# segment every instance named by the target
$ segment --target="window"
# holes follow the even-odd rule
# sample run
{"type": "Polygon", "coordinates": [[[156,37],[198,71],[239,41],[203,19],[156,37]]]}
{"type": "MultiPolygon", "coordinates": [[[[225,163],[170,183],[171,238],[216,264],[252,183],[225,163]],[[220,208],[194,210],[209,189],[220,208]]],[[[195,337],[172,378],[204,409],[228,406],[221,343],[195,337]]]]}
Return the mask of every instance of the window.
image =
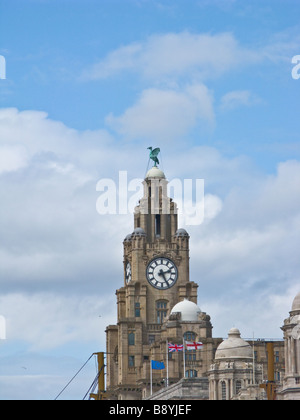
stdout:
{"type": "Polygon", "coordinates": [[[196,341],[196,334],[194,332],[188,331],[184,333],[184,339],[187,341],[196,341]]]}
{"type": "Polygon", "coordinates": [[[161,233],[161,221],[159,213],[158,215],[155,215],[155,235],[156,237],[160,237],[161,233]]]}
{"type": "Polygon", "coordinates": [[[140,317],[140,304],[141,303],[137,302],[135,304],[135,317],[140,317]]]}
{"type": "Polygon", "coordinates": [[[167,301],[157,301],[156,304],[157,318],[157,322],[158,324],[162,324],[167,316],[167,301]]]}
{"type": "Polygon", "coordinates": [[[279,351],[275,351],[275,362],[277,362],[278,364],[279,360],[279,351]]]}
{"type": "Polygon", "coordinates": [[[187,350],[185,353],[185,360],[188,361],[196,361],[196,350],[187,350]]]}
{"type": "Polygon", "coordinates": [[[226,384],[223,380],[221,383],[221,398],[222,400],[226,400],[226,384]]]}
{"type": "Polygon", "coordinates": [[[153,344],[155,341],[155,335],[150,334],[148,338],[148,342],[149,344],[153,344]]]}
{"type": "Polygon", "coordinates": [[[197,376],[197,371],[195,370],[187,370],[185,373],[185,377],[188,378],[198,377],[197,376]]]}
{"type": "Polygon", "coordinates": [[[131,331],[128,335],[128,345],[135,345],[135,334],[132,332],[131,331]]]}
{"type": "Polygon", "coordinates": [[[128,365],[130,367],[135,367],[135,356],[129,356],[128,365]]]}
{"type": "Polygon", "coordinates": [[[235,394],[238,394],[241,388],[241,381],[239,380],[237,380],[235,384],[235,394]]]}

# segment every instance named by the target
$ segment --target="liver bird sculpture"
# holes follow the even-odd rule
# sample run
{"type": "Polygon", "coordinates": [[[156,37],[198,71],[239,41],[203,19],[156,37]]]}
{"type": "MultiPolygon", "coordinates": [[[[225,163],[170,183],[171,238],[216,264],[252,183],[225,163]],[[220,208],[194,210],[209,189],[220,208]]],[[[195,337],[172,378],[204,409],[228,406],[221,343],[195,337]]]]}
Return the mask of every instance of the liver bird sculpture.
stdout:
{"type": "Polygon", "coordinates": [[[152,147],[150,147],[146,148],[150,150],[150,160],[151,158],[154,162],[154,166],[156,167],[159,162],[158,158],[157,157],[160,151],[160,148],[156,148],[152,150],[152,147]]]}

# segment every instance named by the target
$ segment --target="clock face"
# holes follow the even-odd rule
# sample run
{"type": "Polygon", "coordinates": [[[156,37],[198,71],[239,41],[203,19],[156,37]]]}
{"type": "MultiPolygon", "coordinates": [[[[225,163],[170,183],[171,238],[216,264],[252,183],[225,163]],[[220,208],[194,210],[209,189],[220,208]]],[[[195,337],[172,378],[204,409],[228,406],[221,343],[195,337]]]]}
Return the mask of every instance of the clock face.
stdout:
{"type": "Polygon", "coordinates": [[[125,269],[125,279],[127,285],[131,280],[131,266],[129,262],[127,262],[125,269]]]}
{"type": "Polygon", "coordinates": [[[149,283],[155,288],[165,290],[171,287],[176,283],[178,275],[177,267],[170,259],[162,257],[158,257],[150,261],[147,267],[146,272],[146,276],[149,283]]]}

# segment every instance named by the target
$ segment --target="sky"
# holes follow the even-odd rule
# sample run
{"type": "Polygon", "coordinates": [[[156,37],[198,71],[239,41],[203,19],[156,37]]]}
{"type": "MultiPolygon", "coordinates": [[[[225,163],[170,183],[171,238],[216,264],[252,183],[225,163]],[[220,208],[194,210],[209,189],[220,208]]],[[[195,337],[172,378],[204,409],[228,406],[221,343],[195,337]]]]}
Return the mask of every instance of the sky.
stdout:
{"type": "MultiPolygon", "coordinates": [[[[114,182],[119,199],[119,173],[126,170],[128,182],[143,178],[149,165],[147,147],[161,147],[161,166],[168,179],[204,179],[204,221],[190,226],[183,214],[178,221],[190,234],[190,279],[198,283],[198,306],[211,317],[214,337],[225,337],[232,326],[239,328],[243,338],[282,338],[281,327],[300,288],[300,169],[299,114],[300,80],[293,76],[293,57],[300,54],[300,2],[296,0],[0,0],[0,54],[5,60],[6,79],[0,78],[0,315],[5,320],[6,340],[0,340],[0,399],[54,399],[93,352],[105,351],[105,327],[117,321],[115,290],[123,286],[123,240],[133,229],[133,214],[98,214],[96,203],[102,193],[96,187],[103,178],[114,182]]],[[[91,360],[59,398],[82,399],[96,376],[95,360],[91,360]]],[[[134,194],[128,186],[128,197],[134,194]]]]}

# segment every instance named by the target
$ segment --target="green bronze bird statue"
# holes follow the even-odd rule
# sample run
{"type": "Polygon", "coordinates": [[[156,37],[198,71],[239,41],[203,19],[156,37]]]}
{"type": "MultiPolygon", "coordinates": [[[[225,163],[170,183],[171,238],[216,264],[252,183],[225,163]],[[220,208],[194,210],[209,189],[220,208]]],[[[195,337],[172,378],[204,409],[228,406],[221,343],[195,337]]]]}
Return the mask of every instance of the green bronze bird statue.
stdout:
{"type": "Polygon", "coordinates": [[[146,149],[150,149],[150,160],[151,158],[154,162],[154,166],[156,167],[159,162],[158,158],[157,157],[160,151],[160,148],[155,148],[153,151],[151,146],[146,149]]]}

